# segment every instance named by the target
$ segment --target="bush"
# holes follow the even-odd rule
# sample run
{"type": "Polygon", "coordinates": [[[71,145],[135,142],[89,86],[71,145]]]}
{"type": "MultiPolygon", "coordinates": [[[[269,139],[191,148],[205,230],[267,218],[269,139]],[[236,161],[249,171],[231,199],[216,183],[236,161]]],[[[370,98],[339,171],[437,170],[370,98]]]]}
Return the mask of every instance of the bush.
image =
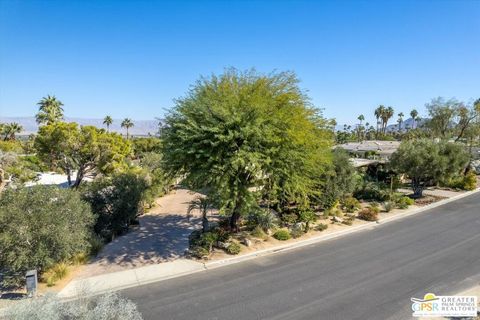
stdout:
{"type": "Polygon", "coordinates": [[[63,279],[67,275],[69,271],[68,266],[66,263],[62,262],[56,264],[52,267],[43,273],[41,279],[44,282],[50,287],[55,285],[56,281],[63,279]]]}
{"type": "Polygon", "coordinates": [[[274,238],[281,241],[289,240],[291,237],[290,232],[288,230],[282,229],[277,231],[273,234],[273,236],[274,238]]]}
{"type": "Polygon", "coordinates": [[[8,315],[8,319],[15,320],[26,320],[47,319],[52,320],[75,319],[83,319],[87,320],[100,319],[108,320],[112,319],[119,320],[142,320],[142,316],[133,302],[127,299],[121,297],[115,293],[108,293],[100,296],[82,296],[68,302],[64,302],[55,295],[48,294],[44,297],[34,299],[30,299],[14,304],[6,310],[6,315],[8,315]]]}
{"type": "Polygon", "coordinates": [[[378,207],[377,210],[373,207],[366,207],[368,208],[364,208],[359,212],[358,217],[360,219],[367,221],[377,221],[378,219],[378,207]]]}
{"type": "Polygon", "coordinates": [[[256,226],[250,234],[254,237],[257,238],[264,240],[265,240],[269,237],[268,236],[260,226],[256,226]]]}
{"type": "Polygon", "coordinates": [[[344,198],[341,203],[342,207],[342,210],[348,213],[353,213],[359,209],[361,208],[360,203],[356,198],[352,197],[346,197],[348,198],[344,198]]]}
{"type": "Polygon", "coordinates": [[[203,259],[207,258],[210,254],[210,250],[209,250],[206,248],[199,246],[194,246],[190,248],[190,251],[193,256],[199,259],[203,259]]]}
{"type": "Polygon", "coordinates": [[[387,201],[383,203],[384,207],[384,208],[386,212],[389,212],[394,208],[395,204],[391,201],[387,201]]]}
{"type": "Polygon", "coordinates": [[[355,220],[355,216],[349,216],[345,219],[344,219],[342,223],[346,225],[351,226],[355,220]]]}
{"type": "Polygon", "coordinates": [[[103,238],[96,234],[92,234],[90,238],[89,239],[90,249],[90,253],[92,256],[96,256],[102,249],[104,247],[105,243],[103,238]]]}
{"type": "Polygon", "coordinates": [[[390,195],[390,190],[382,183],[375,182],[371,181],[364,181],[363,185],[354,192],[354,197],[358,199],[366,200],[383,201],[388,200],[390,195]]]}
{"type": "Polygon", "coordinates": [[[328,227],[328,225],[327,224],[323,224],[321,223],[317,225],[314,229],[317,231],[323,231],[327,229],[328,227]]]}
{"type": "Polygon", "coordinates": [[[117,235],[119,235],[127,231],[129,227],[135,220],[142,211],[142,207],[141,202],[147,186],[144,179],[132,173],[125,173],[116,175],[111,178],[98,179],[84,186],[82,198],[89,203],[94,214],[98,217],[94,228],[95,232],[108,241],[113,239],[117,235]]]}
{"type": "Polygon", "coordinates": [[[306,211],[301,211],[299,215],[301,221],[305,223],[305,232],[308,232],[310,229],[310,225],[311,223],[316,221],[317,219],[317,217],[313,211],[309,210],[304,210],[306,211]]]}
{"type": "Polygon", "coordinates": [[[287,226],[295,224],[298,220],[298,216],[294,213],[290,213],[288,214],[283,214],[281,217],[282,222],[287,226]]]}
{"type": "Polygon", "coordinates": [[[278,218],[271,212],[267,210],[259,209],[261,210],[256,210],[251,214],[249,215],[248,219],[250,224],[254,226],[259,226],[265,231],[267,231],[275,228],[278,224],[278,218]]]}
{"type": "Polygon", "coordinates": [[[447,187],[464,190],[470,190],[468,191],[474,190],[477,186],[477,179],[476,175],[472,170],[465,175],[460,175],[449,180],[449,181],[446,185],[447,187]]]}
{"type": "Polygon", "coordinates": [[[2,271],[17,274],[18,276],[4,281],[3,285],[19,285],[25,280],[23,276],[27,270],[36,268],[40,274],[61,261],[69,261],[72,257],[89,249],[89,238],[91,234],[91,228],[94,222],[94,217],[87,203],[82,201],[78,193],[73,190],[54,187],[39,186],[28,188],[6,189],[0,198],[0,264],[2,271]]]}
{"type": "Polygon", "coordinates": [[[290,235],[294,238],[298,238],[305,234],[305,232],[301,229],[303,228],[294,228],[290,231],[290,235]]]}
{"type": "Polygon", "coordinates": [[[233,242],[229,244],[229,245],[226,249],[226,251],[228,254],[235,255],[239,254],[241,251],[241,246],[237,243],[233,242]]]}
{"type": "Polygon", "coordinates": [[[408,197],[404,196],[397,199],[396,204],[396,206],[400,209],[407,209],[409,206],[414,204],[414,200],[408,197]]]}

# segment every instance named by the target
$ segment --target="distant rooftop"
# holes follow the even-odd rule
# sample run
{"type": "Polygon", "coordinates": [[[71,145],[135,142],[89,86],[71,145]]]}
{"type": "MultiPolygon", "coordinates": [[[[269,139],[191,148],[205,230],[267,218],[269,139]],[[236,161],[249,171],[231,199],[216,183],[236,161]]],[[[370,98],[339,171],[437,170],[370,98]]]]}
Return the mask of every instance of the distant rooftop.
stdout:
{"type": "Polygon", "coordinates": [[[378,154],[387,156],[393,154],[398,148],[401,142],[397,141],[389,141],[371,140],[366,141],[356,142],[351,142],[343,144],[336,146],[351,152],[364,152],[373,151],[378,153],[378,154]]]}

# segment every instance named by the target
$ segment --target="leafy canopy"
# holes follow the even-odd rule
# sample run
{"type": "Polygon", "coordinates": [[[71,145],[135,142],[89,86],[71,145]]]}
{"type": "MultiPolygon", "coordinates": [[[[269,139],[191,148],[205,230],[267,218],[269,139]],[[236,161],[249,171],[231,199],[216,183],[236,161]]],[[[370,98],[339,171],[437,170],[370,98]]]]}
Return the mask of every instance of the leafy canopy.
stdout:
{"type": "Polygon", "coordinates": [[[256,206],[259,196],[268,197],[271,201],[280,203],[290,201],[307,202],[309,193],[314,191],[316,177],[322,169],[323,165],[330,161],[330,149],[333,133],[327,129],[327,121],[321,117],[319,111],[311,106],[308,97],[298,88],[298,80],[293,73],[275,73],[268,75],[259,74],[254,71],[240,72],[234,69],[229,69],[223,75],[200,79],[192,88],[185,97],[177,100],[174,110],[167,116],[165,127],[162,131],[164,164],[170,174],[185,177],[185,181],[195,188],[208,188],[209,195],[218,200],[223,212],[231,216],[231,227],[236,229],[236,224],[240,216],[256,206]]]}
{"type": "Polygon", "coordinates": [[[81,201],[78,193],[72,190],[62,189],[56,187],[37,186],[29,188],[6,189],[1,195],[0,200],[0,270],[11,272],[18,277],[11,279],[15,283],[20,279],[24,279],[24,271],[35,268],[42,272],[58,262],[70,259],[75,254],[86,251],[89,245],[88,241],[94,221],[94,217],[87,203],[81,201]]]}
{"type": "Polygon", "coordinates": [[[77,170],[77,177],[74,186],[78,186],[85,176],[94,175],[98,173],[109,174],[115,171],[126,167],[125,158],[131,154],[131,144],[118,134],[105,132],[104,130],[91,126],[86,126],[80,127],[75,123],[56,122],[39,128],[38,134],[35,140],[35,147],[38,153],[39,157],[53,168],[57,167],[63,169],[69,178],[73,171],[77,170]]]}
{"type": "Polygon", "coordinates": [[[462,145],[448,142],[435,142],[431,140],[422,139],[420,140],[404,141],[396,152],[392,155],[390,163],[392,169],[399,173],[408,175],[412,181],[412,186],[415,196],[422,196],[423,189],[430,184],[446,181],[459,174],[465,167],[469,160],[469,155],[462,145]]]}

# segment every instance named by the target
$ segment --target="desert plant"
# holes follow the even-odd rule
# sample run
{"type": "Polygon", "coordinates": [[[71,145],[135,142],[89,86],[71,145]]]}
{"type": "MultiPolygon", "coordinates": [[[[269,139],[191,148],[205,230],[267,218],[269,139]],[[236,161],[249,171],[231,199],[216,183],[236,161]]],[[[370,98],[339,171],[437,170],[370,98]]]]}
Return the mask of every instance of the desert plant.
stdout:
{"type": "Polygon", "coordinates": [[[305,234],[305,233],[302,228],[294,228],[290,231],[290,235],[294,238],[298,238],[305,234]]]}
{"type": "Polygon", "coordinates": [[[379,211],[377,207],[370,207],[372,206],[364,208],[358,213],[358,218],[367,221],[377,221],[378,219],[378,211],[379,211]]]}
{"type": "Polygon", "coordinates": [[[355,216],[351,215],[352,216],[349,216],[341,222],[343,223],[341,224],[345,224],[346,225],[351,226],[355,220],[355,216]]]}
{"type": "Polygon", "coordinates": [[[275,228],[278,224],[278,219],[276,215],[271,212],[267,210],[259,209],[260,210],[255,210],[249,215],[248,219],[250,224],[254,226],[259,226],[265,231],[267,231],[275,228]]]}
{"type": "Polygon", "coordinates": [[[360,209],[360,201],[355,198],[350,196],[343,199],[341,203],[342,209],[343,210],[348,213],[352,213],[360,209]]]}
{"type": "Polygon", "coordinates": [[[102,249],[104,247],[105,243],[103,238],[96,234],[92,234],[89,238],[90,249],[90,253],[92,256],[96,256],[102,249]]]}
{"type": "Polygon", "coordinates": [[[254,237],[257,238],[264,240],[265,240],[269,237],[268,236],[260,226],[256,226],[250,234],[254,237]]]}
{"type": "Polygon", "coordinates": [[[321,223],[317,225],[317,227],[316,225],[314,229],[317,231],[323,231],[327,229],[328,227],[328,225],[327,224],[323,224],[321,223]]]}
{"type": "Polygon", "coordinates": [[[396,206],[400,209],[407,209],[409,206],[414,204],[414,200],[408,197],[404,196],[399,198],[398,198],[396,202],[396,206]]]}
{"type": "Polygon", "coordinates": [[[383,205],[386,212],[389,212],[394,208],[395,204],[394,202],[390,201],[385,201],[383,205]]]}
{"type": "Polygon", "coordinates": [[[68,264],[64,262],[61,262],[56,264],[44,272],[41,277],[41,281],[47,284],[48,287],[54,286],[57,281],[62,279],[69,273],[68,264]]]}
{"type": "Polygon", "coordinates": [[[273,235],[274,238],[281,241],[289,240],[291,237],[291,235],[289,231],[284,229],[279,229],[281,230],[277,230],[273,235]]]}
{"type": "Polygon", "coordinates": [[[281,216],[281,219],[284,224],[288,226],[295,224],[298,220],[298,218],[297,214],[293,213],[286,213],[281,216]]]}
{"type": "Polygon", "coordinates": [[[316,221],[317,219],[317,217],[313,211],[309,210],[304,210],[306,211],[301,211],[299,215],[301,221],[305,223],[305,232],[307,232],[311,229],[310,228],[311,223],[316,221]]]}
{"type": "Polygon", "coordinates": [[[40,298],[26,300],[22,302],[14,304],[5,311],[8,319],[17,320],[38,320],[42,319],[57,320],[71,319],[86,320],[100,319],[109,320],[113,319],[118,320],[143,320],[142,316],[133,302],[127,299],[121,297],[115,293],[109,293],[98,296],[80,296],[73,300],[68,302],[62,301],[58,296],[50,294],[40,298]]]}
{"type": "Polygon", "coordinates": [[[238,243],[234,242],[233,242],[228,245],[228,246],[225,250],[228,254],[235,255],[239,254],[241,251],[241,247],[238,243]]]}

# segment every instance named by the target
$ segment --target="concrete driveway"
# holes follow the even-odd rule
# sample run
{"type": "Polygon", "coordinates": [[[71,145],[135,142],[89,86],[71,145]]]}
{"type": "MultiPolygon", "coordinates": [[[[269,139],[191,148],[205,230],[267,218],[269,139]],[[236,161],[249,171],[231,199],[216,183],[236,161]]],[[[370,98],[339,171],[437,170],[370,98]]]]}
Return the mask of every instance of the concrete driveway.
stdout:
{"type": "Polygon", "coordinates": [[[83,268],[78,277],[81,278],[143,266],[172,260],[182,256],[188,247],[188,235],[196,228],[201,228],[201,220],[198,212],[193,212],[190,218],[187,217],[187,212],[190,201],[199,195],[185,189],[178,189],[173,193],[157,199],[157,205],[146,214],[139,218],[140,225],[125,235],[119,237],[104,247],[97,257],[83,268]]]}

